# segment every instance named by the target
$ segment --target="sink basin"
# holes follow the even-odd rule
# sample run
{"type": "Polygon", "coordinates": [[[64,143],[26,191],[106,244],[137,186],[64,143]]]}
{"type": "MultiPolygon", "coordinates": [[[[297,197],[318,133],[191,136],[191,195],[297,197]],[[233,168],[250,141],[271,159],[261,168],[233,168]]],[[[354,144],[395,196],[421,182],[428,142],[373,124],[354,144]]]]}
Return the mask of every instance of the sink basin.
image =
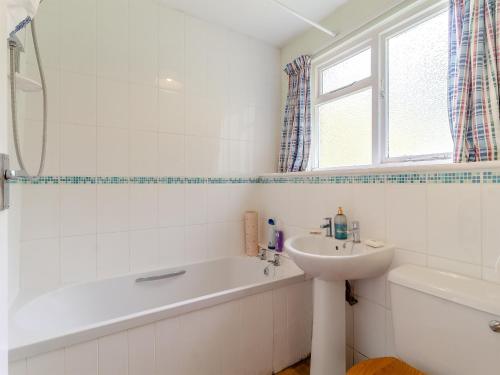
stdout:
{"type": "Polygon", "coordinates": [[[318,235],[292,237],[284,243],[288,253],[298,266],[308,274],[314,278],[313,284],[314,302],[311,368],[311,375],[345,375],[346,371],[345,354],[346,331],[345,316],[345,280],[352,280],[376,277],[384,273],[391,264],[394,253],[394,247],[388,245],[378,248],[373,248],[361,243],[357,244],[347,241],[341,241],[318,235]]]}
{"type": "Polygon", "coordinates": [[[285,246],[288,253],[298,266],[308,274],[315,278],[326,281],[352,280],[376,277],[384,273],[391,263],[394,253],[394,247],[389,245],[376,249],[368,246],[362,243],[356,244],[349,242],[336,240],[332,238],[316,235],[294,237],[286,241],[285,246]]]}

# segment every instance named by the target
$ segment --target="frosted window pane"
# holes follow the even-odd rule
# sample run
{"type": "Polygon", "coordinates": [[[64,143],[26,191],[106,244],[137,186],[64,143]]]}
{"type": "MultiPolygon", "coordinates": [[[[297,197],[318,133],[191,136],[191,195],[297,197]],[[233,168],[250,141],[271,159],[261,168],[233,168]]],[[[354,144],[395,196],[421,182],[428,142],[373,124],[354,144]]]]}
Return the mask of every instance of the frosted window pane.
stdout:
{"type": "Polygon", "coordinates": [[[371,49],[368,49],[342,62],[327,69],[322,72],[322,94],[330,92],[347,86],[353,83],[369,77],[371,76],[371,49]]]}
{"type": "Polygon", "coordinates": [[[452,140],[448,124],[447,109],[448,35],[448,13],[443,13],[388,40],[389,78],[389,157],[396,157],[442,153],[449,153],[452,149],[452,140]]]}
{"type": "Polygon", "coordinates": [[[367,165],[372,163],[372,90],[370,89],[354,94],[320,106],[319,109],[319,140],[320,145],[319,160],[319,168],[346,166],[361,165],[367,165]]]}

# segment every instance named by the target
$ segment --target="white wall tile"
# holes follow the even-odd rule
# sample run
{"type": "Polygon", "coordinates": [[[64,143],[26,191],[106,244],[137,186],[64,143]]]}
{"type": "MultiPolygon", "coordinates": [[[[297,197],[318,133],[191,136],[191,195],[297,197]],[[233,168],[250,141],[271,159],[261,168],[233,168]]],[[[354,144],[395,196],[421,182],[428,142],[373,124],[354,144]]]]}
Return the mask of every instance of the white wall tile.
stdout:
{"type": "Polygon", "coordinates": [[[128,24],[129,10],[128,3],[121,0],[108,0],[104,1],[97,1],[97,74],[100,76],[118,79],[124,81],[128,81],[129,51],[128,24]],[[120,10],[120,17],[116,17],[117,8],[120,10]]]}
{"type": "MultiPolygon", "coordinates": [[[[40,160],[42,148],[43,121],[24,120],[24,132],[22,140],[23,159],[28,172],[34,174],[38,172],[40,164],[40,160]]],[[[43,170],[43,175],[48,176],[60,175],[60,128],[58,124],[52,123],[47,123],[47,130],[46,157],[43,170]]]]}
{"type": "Polygon", "coordinates": [[[151,230],[131,231],[129,235],[130,237],[130,269],[135,272],[148,270],[158,268],[160,268],[159,243],[159,233],[157,229],[149,229],[151,230]]]}
{"type": "Polygon", "coordinates": [[[185,164],[185,138],[183,135],[165,134],[159,134],[159,172],[160,176],[184,176],[186,171],[185,164]]]}
{"type": "Polygon", "coordinates": [[[128,83],[121,81],[104,78],[98,78],[97,83],[97,126],[112,127],[129,128],[129,87],[128,83]]]}
{"type": "Polygon", "coordinates": [[[241,371],[239,355],[241,318],[241,305],[240,301],[233,301],[219,308],[220,316],[224,323],[220,324],[219,335],[220,333],[219,340],[224,343],[222,356],[221,357],[221,374],[228,375],[237,373],[241,371]]]}
{"type": "Polygon", "coordinates": [[[129,356],[129,375],[134,375],[155,374],[155,325],[148,325],[134,329],[128,331],[129,351],[128,358],[129,356]]]}
{"type": "Polygon", "coordinates": [[[477,264],[481,263],[481,209],[480,186],[464,184],[460,185],[451,184],[449,185],[428,185],[428,192],[428,249],[430,255],[477,264]]]}
{"type": "Polygon", "coordinates": [[[179,374],[181,365],[179,355],[182,348],[178,345],[178,341],[171,338],[179,338],[181,333],[180,328],[180,318],[172,318],[161,321],[156,324],[155,351],[156,363],[156,374],[179,374]]]}
{"type": "Polygon", "coordinates": [[[158,35],[159,13],[158,3],[153,0],[129,0],[129,80],[133,82],[142,83],[153,85],[157,85],[158,69],[158,35]]]}
{"type": "Polygon", "coordinates": [[[186,198],[186,224],[191,225],[199,224],[203,224],[207,222],[207,185],[203,184],[189,184],[185,186],[186,198]]]}
{"type": "Polygon", "coordinates": [[[160,80],[169,78],[182,84],[184,79],[185,55],[185,18],[184,14],[180,12],[167,7],[161,6],[160,11],[159,36],[159,76],[160,80]]]}
{"type": "Polygon", "coordinates": [[[97,81],[95,75],[87,75],[61,71],[61,121],[64,123],[77,124],[91,126],[96,126],[96,111],[97,81]]]}
{"type": "Polygon", "coordinates": [[[133,84],[129,84],[129,114],[130,128],[139,130],[156,131],[158,130],[158,121],[159,117],[158,112],[158,90],[155,85],[133,84]]]}
{"type": "MultiPolygon", "coordinates": [[[[46,82],[47,102],[51,104],[51,110],[47,112],[47,118],[49,123],[57,123],[60,121],[61,113],[61,71],[58,69],[45,66],[46,63],[44,58],[43,62],[44,66],[44,73],[46,82]]],[[[18,119],[23,119],[23,118],[35,121],[43,121],[43,101],[40,95],[32,95],[25,95],[24,104],[25,102],[24,108],[18,108],[18,119]]],[[[26,75],[30,78],[40,83],[40,76],[36,62],[35,65],[29,64],[26,67],[26,75]]],[[[18,100],[23,100],[22,96],[18,94],[18,100]]],[[[37,30],[38,36],[40,36],[41,31],[37,30]]]]}
{"type": "Polygon", "coordinates": [[[390,310],[386,310],[386,335],[385,333],[386,341],[386,356],[397,357],[397,354],[394,333],[393,322],[392,313],[390,310]]]}
{"type": "Polygon", "coordinates": [[[95,185],[65,185],[61,186],[61,236],[70,236],[96,233],[96,222],[97,190],[95,185]]]}
{"type": "Polygon", "coordinates": [[[65,375],[64,350],[59,350],[37,356],[29,358],[27,362],[27,375],[65,375]]]}
{"type": "Polygon", "coordinates": [[[58,239],[44,239],[32,241],[24,242],[21,245],[21,255],[20,259],[21,275],[21,288],[24,290],[37,290],[41,292],[56,288],[60,283],[60,252],[58,239]]]}
{"type": "Polygon", "coordinates": [[[65,51],[61,55],[61,68],[68,71],[91,74],[95,74],[96,70],[96,51],[97,29],[97,13],[96,15],[97,0],[88,0],[84,1],[72,0],[65,0],[60,2],[61,6],[61,51],[65,51]]]}
{"type": "Polygon", "coordinates": [[[184,227],[171,227],[169,228],[159,228],[159,262],[161,266],[170,267],[182,264],[184,259],[185,248],[184,227]]]}
{"type": "Polygon", "coordinates": [[[59,186],[55,185],[24,185],[22,189],[21,236],[23,240],[31,240],[35,239],[55,237],[59,236],[60,230],[59,226],[60,222],[60,193],[59,186]]]}
{"type": "MultiPolygon", "coordinates": [[[[87,2],[52,0],[39,12],[40,40],[42,44],[51,104],[48,158],[46,175],[125,176],[189,175],[193,176],[240,175],[257,172],[253,158],[264,155],[275,157],[273,150],[259,151],[255,145],[276,137],[272,124],[276,120],[268,109],[271,96],[257,89],[256,80],[273,81],[277,88],[280,82],[279,58],[275,60],[276,70],[271,74],[257,63],[267,61],[270,47],[170,9],[153,0],[112,0],[87,2]],[[190,98],[190,132],[199,136],[186,137],[186,103],[190,98]],[[236,46],[245,56],[240,60],[232,56],[236,46]],[[68,55],[61,56],[61,50],[72,52],[68,55]],[[119,7],[120,17],[113,17],[119,7]],[[74,9],[78,14],[67,17],[74,9]]],[[[196,186],[190,189],[187,206],[184,185],[70,185],[26,186],[35,193],[24,198],[27,209],[22,218],[23,240],[50,238],[64,243],[64,271],[48,269],[66,282],[71,279],[68,269],[77,266],[68,260],[68,242],[75,237],[94,238],[92,273],[88,257],[82,261],[83,268],[75,270],[78,280],[91,274],[105,277],[124,272],[129,262],[133,261],[136,269],[147,266],[169,266],[180,262],[204,260],[209,254],[216,256],[242,253],[243,238],[242,213],[257,206],[248,199],[254,186],[229,186],[214,194],[209,216],[207,194],[198,195],[196,190],[208,188],[196,186]],[[124,250],[129,230],[155,230],[161,245],[141,253],[135,235],[128,245],[134,248],[132,261],[124,250]],[[217,223],[208,236],[207,221],[217,223]]],[[[28,110],[19,117],[30,120],[26,128],[31,136],[22,143],[38,157],[40,123],[42,116],[40,97],[31,96],[27,102],[28,110]]],[[[27,70],[29,77],[39,77],[30,49],[27,70]]],[[[57,245],[57,252],[49,257],[63,258],[57,245]]],[[[280,113],[278,100],[273,112],[280,113]]]]}
{"type": "Polygon", "coordinates": [[[231,251],[225,255],[235,256],[239,256],[244,255],[245,251],[244,234],[244,225],[241,221],[239,222],[231,222],[227,223],[227,232],[226,234],[229,238],[228,242],[230,247],[228,250],[231,251]]]}
{"type": "Polygon", "coordinates": [[[185,255],[184,262],[189,263],[199,262],[206,259],[207,226],[203,224],[201,225],[194,225],[185,227],[185,255]]]}
{"type": "Polygon", "coordinates": [[[274,346],[273,359],[273,370],[277,372],[286,368],[291,361],[290,349],[288,343],[287,316],[287,288],[280,288],[273,291],[273,326],[274,324],[273,333],[274,346]]]}
{"type": "Polygon", "coordinates": [[[97,237],[97,278],[104,278],[111,277],[128,273],[130,269],[129,251],[129,234],[126,232],[99,234],[97,237]]]}
{"type": "MultiPolygon", "coordinates": [[[[174,134],[184,134],[185,130],[185,97],[184,92],[179,89],[178,92],[160,88],[158,95],[159,107],[159,131],[174,134]]],[[[183,86],[182,82],[172,82],[165,81],[163,84],[165,85],[169,84],[183,86]]],[[[159,78],[162,79],[167,80],[167,78],[159,78]]]]}
{"type": "Polygon", "coordinates": [[[73,375],[98,375],[98,341],[92,341],[85,343],[76,345],[66,348],[65,353],[65,373],[73,375]]]}
{"type": "Polygon", "coordinates": [[[496,184],[485,184],[482,188],[482,224],[483,266],[493,268],[500,257],[500,232],[498,229],[500,226],[500,185],[496,184]]]}
{"type": "Polygon", "coordinates": [[[100,233],[125,231],[129,229],[129,185],[97,185],[97,232],[100,233]]]}
{"type": "Polygon", "coordinates": [[[61,174],[72,176],[95,176],[97,168],[97,137],[96,128],[78,125],[63,124],[62,128],[61,141],[61,174]]]}
{"type": "Polygon", "coordinates": [[[129,202],[130,206],[130,229],[139,229],[154,228],[158,226],[158,185],[140,184],[132,184],[130,188],[129,202]]]}
{"type": "Polygon", "coordinates": [[[207,221],[211,223],[218,222],[223,222],[231,220],[230,213],[230,207],[231,199],[230,195],[232,187],[228,185],[224,184],[207,185],[207,221]]]}
{"type": "Polygon", "coordinates": [[[99,375],[128,375],[128,336],[126,331],[100,338],[98,344],[98,359],[99,357],[98,371],[99,375]]]}
{"type": "Polygon", "coordinates": [[[427,207],[426,192],[428,188],[424,185],[387,185],[386,190],[387,220],[387,241],[407,250],[425,252],[427,235],[426,221],[427,217],[426,213],[427,207]]]}
{"type": "Polygon", "coordinates": [[[356,280],[354,287],[354,291],[357,295],[365,298],[370,301],[378,304],[382,306],[386,306],[386,286],[387,278],[385,274],[376,278],[368,279],[356,280]]]}
{"type": "Polygon", "coordinates": [[[66,237],[61,240],[61,282],[64,284],[77,283],[95,280],[97,275],[97,270],[96,266],[97,262],[96,239],[95,235],[86,236],[66,237]]]}
{"type": "Polygon", "coordinates": [[[217,357],[217,343],[222,344],[215,336],[212,341],[209,337],[213,330],[213,322],[209,314],[210,309],[185,314],[180,317],[181,334],[179,336],[179,347],[184,349],[180,351],[179,360],[180,369],[179,373],[184,374],[196,373],[198,369],[203,368],[205,373],[210,374],[215,374],[220,373],[220,365],[217,357]],[[190,351],[185,349],[190,347],[190,351]]]}
{"type": "Polygon", "coordinates": [[[385,356],[385,326],[386,322],[385,309],[381,306],[371,302],[363,298],[358,298],[359,303],[354,306],[354,343],[356,350],[365,355],[372,358],[385,356]]]}
{"type": "Polygon", "coordinates": [[[239,357],[241,362],[240,365],[244,368],[255,368],[255,373],[268,373],[272,372],[272,347],[273,343],[272,322],[272,292],[261,294],[241,299],[241,314],[240,353],[239,357]]]}
{"type": "Polygon", "coordinates": [[[214,259],[223,257],[231,255],[229,251],[230,250],[229,237],[230,239],[229,224],[225,223],[211,223],[207,224],[207,234],[206,243],[207,259],[214,259]]]}
{"type": "Polygon", "coordinates": [[[153,132],[137,131],[130,131],[130,161],[129,172],[131,176],[158,176],[158,134],[153,132]]]}
{"type": "Polygon", "coordinates": [[[159,225],[163,227],[174,226],[184,226],[186,221],[185,198],[185,186],[174,184],[172,185],[158,185],[159,201],[159,225]]]}
{"type": "Polygon", "coordinates": [[[128,158],[129,152],[129,131],[124,129],[102,128],[97,128],[97,176],[128,176],[129,172],[129,162],[128,158]]]}
{"type": "Polygon", "coordinates": [[[186,174],[189,176],[205,176],[208,169],[207,151],[207,146],[206,139],[201,137],[193,136],[187,136],[185,139],[186,174]]]}
{"type": "MultiPolygon", "coordinates": [[[[54,0],[44,6],[39,8],[37,12],[37,19],[36,23],[37,33],[37,37],[40,51],[44,51],[42,55],[44,67],[56,68],[60,68],[60,55],[61,45],[59,42],[61,39],[61,27],[60,22],[54,22],[54,19],[59,19],[61,15],[61,0],[54,0]]],[[[31,32],[26,32],[26,42],[25,40],[24,45],[26,56],[26,62],[29,64],[36,64],[36,59],[31,34],[31,32]]]]}
{"type": "MultiPolygon", "coordinates": [[[[384,240],[385,238],[385,231],[386,227],[385,222],[386,213],[385,200],[385,188],[384,184],[353,185],[353,206],[350,216],[349,221],[356,220],[360,221],[361,231],[362,238],[384,240]]],[[[349,215],[348,210],[345,214],[349,215]]]]}

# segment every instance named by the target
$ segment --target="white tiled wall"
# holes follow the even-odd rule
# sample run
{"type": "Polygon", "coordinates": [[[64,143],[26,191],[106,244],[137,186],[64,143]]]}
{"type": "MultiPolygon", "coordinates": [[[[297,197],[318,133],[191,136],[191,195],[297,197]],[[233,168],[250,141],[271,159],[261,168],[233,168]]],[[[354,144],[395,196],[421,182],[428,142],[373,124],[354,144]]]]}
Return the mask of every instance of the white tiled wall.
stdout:
{"type": "MultiPolygon", "coordinates": [[[[191,17],[166,7],[156,0],[45,0],[37,16],[40,47],[48,84],[49,122],[48,157],[44,175],[95,176],[245,176],[273,170],[276,162],[275,148],[279,115],[280,66],[278,50],[261,42],[191,17]]],[[[14,194],[23,194],[20,231],[20,254],[17,258],[14,243],[11,247],[13,259],[20,258],[20,290],[36,288],[38,292],[65,284],[218,256],[242,253],[242,217],[244,210],[254,208],[249,185],[123,185],[13,185],[14,194]]],[[[18,115],[25,129],[23,140],[29,167],[33,170],[39,156],[42,113],[40,94],[30,94],[25,97],[26,108],[18,115]]],[[[38,80],[30,33],[26,37],[26,73],[38,80]]]]}
{"type": "MultiPolygon", "coordinates": [[[[338,205],[344,207],[349,220],[360,220],[362,237],[382,240],[395,244],[397,248],[393,266],[409,263],[447,270],[495,282],[500,282],[500,275],[494,271],[495,263],[500,256],[499,238],[500,218],[500,184],[347,184],[343,185],[323,184],[263,184],[259,186],[258,200],[264,217],[277,217],[287,237],[306,232],[312,228],[318,228],[324,217],[335,216],[338,205]]],[[[375,279],[355,282],[355,291],[360,303],[347,310],[348,324],[348,355],[353,352],[355,362],[365,357],[375,357],[394,354],[391,307],[388,285],[385,275],[375,279]]]]}
{"type": "Polygon", "coordinates": [[[123,332],[16,362],[10,363],[10,375],[121,375],[180,374],[233,375],[237,374],[266,375],[290,365],[306,357],[310,351],[312,324],[312,304],[311,281],[306,281],[272,291],[251,296],[123,332]]]}

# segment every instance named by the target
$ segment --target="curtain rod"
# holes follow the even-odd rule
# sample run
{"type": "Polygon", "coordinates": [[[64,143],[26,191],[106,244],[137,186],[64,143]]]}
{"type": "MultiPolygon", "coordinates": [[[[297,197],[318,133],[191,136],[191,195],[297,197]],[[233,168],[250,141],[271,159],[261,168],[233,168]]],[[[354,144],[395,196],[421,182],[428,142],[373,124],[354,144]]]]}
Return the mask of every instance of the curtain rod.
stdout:
{"type": "Polygon", "coordinates": [[[284,4],[279,0],[270,0],[287,12],[299,19],[303,21],[322,32],[332,37],[332,38],[336,37],[336,33],[324,27],[318,23],[313,21],[310,19],[300,14],[294,10],[290,8],[284,4]]]}

